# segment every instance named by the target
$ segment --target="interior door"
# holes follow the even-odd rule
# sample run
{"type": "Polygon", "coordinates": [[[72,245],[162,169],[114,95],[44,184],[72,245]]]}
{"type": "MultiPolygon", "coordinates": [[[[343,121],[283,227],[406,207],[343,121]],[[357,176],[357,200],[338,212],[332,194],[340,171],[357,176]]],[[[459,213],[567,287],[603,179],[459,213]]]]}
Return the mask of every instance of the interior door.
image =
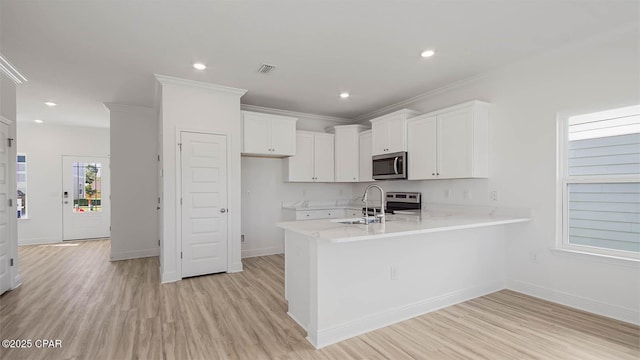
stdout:
{"type": "MultiPolygon", "coordinates": [[[[11,207],[9,207],[9,201],[12,197],[9,187],[9,148],[8,144],[9,134],[9,126],[0,122],[0,294],[10,289],[11,284],[10,280],[9,261],[10,254],[9,247],[9,222],[10,216],[18,216],[15,212],[11,213],[11,207]]],[[[13,190],[14,195],[16,190],[13,190]]]]}
{"type": "MultiPolygon", "coordinates": [[[[110,173],[109,158],[103,157],[63,156],[63,183],[62,196],[63,218],[63,240],[72,240],[110,237],[110,173]]],[[[135,206],[135,199],[131,199],[131,206],[135,206]]],[[[144,179],[131,179],[131,181],[144,181],[144,179]]]]}
{"type": "Polygon", "coordinates": [[[181,148],[181,211],[182,277],[187,277],[227,271],[228,224],[227,205],[227,153],[226,136],[209,134],[186,132],[181,132],[180,136],[181,148]]]}

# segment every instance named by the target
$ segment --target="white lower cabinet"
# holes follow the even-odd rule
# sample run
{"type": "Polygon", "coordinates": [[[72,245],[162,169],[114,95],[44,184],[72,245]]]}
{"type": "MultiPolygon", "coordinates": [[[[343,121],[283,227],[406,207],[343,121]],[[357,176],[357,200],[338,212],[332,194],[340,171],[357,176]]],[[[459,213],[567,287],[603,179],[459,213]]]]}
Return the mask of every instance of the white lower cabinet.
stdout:
{"type": "Polygon", "coordinates": [[[489,104],[481,101],[472,101],[463,104],[423,115],[410,119],[407,126],[408,140],[408,180],[471,178],[488,178],[488,122],[489,104]]]}
{"type": "Polygon", "coordinates": [[[330,219],[345,218],[345,209],[327,209],[325,210],[300,210],[296,211],[296,215],[295,220],[305,220],[326,219],[330,219]]]}
{"type": "Polygon", "coordinates": [[[309,132],[305,131],[297,131],[296,136],[296,155],[285,159],[285,175],[286,181],[293,182],[334,182],[334,134],[309,132]]]}
{"type": "Polygon", "coordinates": [[[286,210],[284,218],[286,220],[307,220],[330,219],[353,218],[362,217],[362,210],[354,208],[334,208],[330,209],[324,209],[302,210],[286,210]]]}

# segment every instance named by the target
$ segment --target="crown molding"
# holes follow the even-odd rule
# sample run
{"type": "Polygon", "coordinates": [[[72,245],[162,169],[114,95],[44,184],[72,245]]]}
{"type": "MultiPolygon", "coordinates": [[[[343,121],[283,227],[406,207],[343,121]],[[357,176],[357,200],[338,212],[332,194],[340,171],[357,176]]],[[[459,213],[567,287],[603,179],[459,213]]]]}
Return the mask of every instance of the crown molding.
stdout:
{"type": "Polygon", "coordinates": [[[241,110],[248,111],[252,111],[271,114],[274,115],[290,116],[292,117],[303,118],[333,122],[352,124],[353,120],[343,118],[328,116],[306,113],[272,108],[245,104],[241,104],[241,110]]]}
{"type": "Polygon", "coordinates": [[[154,108],[152,107],[135,105],[119,103],[102,103],[110,112],[127,112],[148,113],[154,113],[154,108]]]}
{"type": "Polygon", "coordinates": [[[438,94],[444,93],[473,83],[488,77],[494,72],[490,71],[469,77],[461,80],[435,89],[415,96],[387,106],[382,108],[359,116],[354,119],[355,122],[359,123],[388,114],[395,111],[400,110],[414,103],[425,100],[438,94]]]}
{"type": "Polygon", "coordinates": [[[16,67],[11,64],[6,57],[4,57],[0,52],[0,72],[4,74],[17,85],[21,84],[28,81],[26,77],[19,72],[16,67]]]}
{"type": "Polygon", "coordinates": [[[614,36],[630,32],[637,31],[637,23],[630,23],[621,25],[608,31],[596,35],[586,39],[583,39],[556,47],[531,56],[476,75],[452,83],[384,107],[380,109],[355,117],[353,122],[360,123],[384,115],[387,113],[406,107],[411,104],[425,100],[436,95],[444,93],[479,81],[494,76],[511,67],[532,62],[551,55],[555,55],[578,48],[582,48],[595,45],[612,38],[614,36]]]}
{"type": "Polygon", "coordinates": [[[1,115],[0,116],[0,123],[3,123],[7,125],[11,125],[13,122],[9,119],[1,115]]]}
{"type": "Polygon", "coordinates": [[[237,95],[240,97],[244,95],[248,90],[219,85],[186,79],[163,75],[158,74],[154,74],[158,82],[162,85],[177,85],[194,87],[237,95]]]}

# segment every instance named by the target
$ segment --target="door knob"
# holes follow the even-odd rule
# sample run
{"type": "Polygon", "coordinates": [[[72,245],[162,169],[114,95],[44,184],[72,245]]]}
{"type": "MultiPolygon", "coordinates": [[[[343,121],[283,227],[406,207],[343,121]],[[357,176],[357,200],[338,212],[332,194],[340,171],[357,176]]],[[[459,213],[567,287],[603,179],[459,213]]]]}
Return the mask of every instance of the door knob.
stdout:
{"type": "Polygon", "coordinates": [[[222,213],[226,213],[227,209],[223,208],[221,208],[220,211],[222,213]]]}

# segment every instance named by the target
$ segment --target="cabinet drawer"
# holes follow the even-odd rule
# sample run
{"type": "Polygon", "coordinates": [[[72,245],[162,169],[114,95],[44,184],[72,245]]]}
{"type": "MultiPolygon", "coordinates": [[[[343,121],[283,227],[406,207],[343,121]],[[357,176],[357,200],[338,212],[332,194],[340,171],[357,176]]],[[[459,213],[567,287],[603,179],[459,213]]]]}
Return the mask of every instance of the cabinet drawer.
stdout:
{"type": "Polygon", "coordinates": [[[302,210],[296,211],[296,220],[309,220],[324,219],[328,219],[345,218],[345,209],[328,209],[326,210],[302,210]]]}

